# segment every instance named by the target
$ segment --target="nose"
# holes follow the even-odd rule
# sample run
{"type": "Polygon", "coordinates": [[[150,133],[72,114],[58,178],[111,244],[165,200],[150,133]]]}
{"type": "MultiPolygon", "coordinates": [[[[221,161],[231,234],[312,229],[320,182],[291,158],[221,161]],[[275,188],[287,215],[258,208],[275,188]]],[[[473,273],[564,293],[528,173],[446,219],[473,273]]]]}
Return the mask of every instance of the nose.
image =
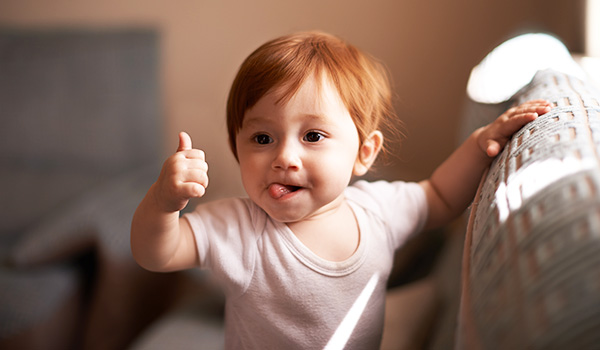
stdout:
{"type": "Polygon", "coordinates": [[[276,148],[276,152],[272,164],[272,168],[278,170],[298,170],[302,167],[301,154],[301,147],[293,142],[281,142],[281,144],[276,148]]]}

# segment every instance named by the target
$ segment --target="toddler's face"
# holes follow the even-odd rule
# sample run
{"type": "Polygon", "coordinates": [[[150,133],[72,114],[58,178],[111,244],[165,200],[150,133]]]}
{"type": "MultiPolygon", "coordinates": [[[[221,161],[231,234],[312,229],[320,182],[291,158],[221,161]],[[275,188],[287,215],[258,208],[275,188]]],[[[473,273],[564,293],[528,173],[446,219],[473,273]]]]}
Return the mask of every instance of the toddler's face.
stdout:
{"type": "Polygon", "coordinates": [[[277,221],[289,223],[303,220],[326,213],[338,207],[343,202],[343,192],[350,180],[358,161],[359,137],[355,124],[335,89],[328,80],[315,77],[307,80],[289,101],[277,103],[280,96],[276,90],[265,95],[250,109],[246,112],[242,126],[236,138],[240,166],[243,184],[250,198],[277,221]]]}

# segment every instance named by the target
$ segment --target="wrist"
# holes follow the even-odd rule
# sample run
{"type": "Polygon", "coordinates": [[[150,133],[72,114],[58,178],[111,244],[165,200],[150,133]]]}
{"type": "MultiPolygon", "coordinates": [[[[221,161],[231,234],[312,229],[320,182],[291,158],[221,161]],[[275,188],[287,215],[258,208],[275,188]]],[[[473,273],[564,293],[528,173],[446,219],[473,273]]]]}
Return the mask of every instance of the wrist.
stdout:
{"type": "Polygon", "coordinates": [[[488,164],[495,158],[488,155],[486,141],[484,136],[487,126],[482,126],[474,131],[467,140],[466,143],[469,143],[473,153],[473,156],[488,164]]]}
{"type": "Polygon", "coordinates": [[[152,184],[147,194],[147,197],[150,205],[155,209],[157,213],[164,214],[170,214],[177,213],[181,210],[175,209],[175,205],[170,205],[169,201],[164,199],[164,198],[161,194],[161,189],[158,183],[154,182],[156,183],[152,184]]]}

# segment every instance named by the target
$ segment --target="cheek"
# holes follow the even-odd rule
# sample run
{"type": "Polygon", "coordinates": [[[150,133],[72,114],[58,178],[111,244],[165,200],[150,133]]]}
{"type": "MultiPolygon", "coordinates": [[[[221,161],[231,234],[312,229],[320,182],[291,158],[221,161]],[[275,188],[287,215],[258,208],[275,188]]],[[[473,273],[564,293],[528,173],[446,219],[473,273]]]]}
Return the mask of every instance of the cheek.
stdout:
{"type": "Polygon", "coordinates": [[[347,185],[351,178],[355,162],[356,156],[353,152],[347,150],[345,151],[332,153],[327,157],[318,162],[312,164],[311,170],[319,173],[321,178],[325,181],[331,183],[337,183],[347,185]]]}
{"type": "Polygon", "coordinates": [[[252,179],[257,177],[258,170],[260,169],[257,162],[250,161],[248,160],[243,160],[245,161],[240,161],[240,168],[241,174],[243,179],[247,178],[248,179],[252,179]]]}
{"type": "Polygon", "coordinates": [[[270,166],[265,157],[250,154],[242,152],[239,153],[239,167],[241,175],[242,183],[246,191],[250,195],[261,190],[266,178],[266,175],[270,168],[270,166]]]}
{"type": "Polygon", "coordinates": [[[337,163],[337,166],[341,169],[349,170],[351,171],[358,156],[358,150],[359,146],[358,142],[358,138],[349,140],[348,140],[340,146],[335,155],[332,156],[332,162],[337,163]]]}
{"type": "Polygon", "coordinates": [[[252,183],[256,176],[256,167],[252,165],[255,164],[250,160],[245,157],[243,153],[239,153],[239,166],[242,182],[247,191],[248,189],[248,185],[252,183]]]}

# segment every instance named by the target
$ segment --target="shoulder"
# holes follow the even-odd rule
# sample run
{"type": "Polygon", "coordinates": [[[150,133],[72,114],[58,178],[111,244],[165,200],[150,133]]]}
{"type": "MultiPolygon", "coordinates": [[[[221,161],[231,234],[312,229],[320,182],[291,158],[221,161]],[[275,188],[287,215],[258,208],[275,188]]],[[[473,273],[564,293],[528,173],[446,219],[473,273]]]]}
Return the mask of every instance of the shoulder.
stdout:
{"type": "Polygon", "coordinates": [[[428,210],[426,197],[423,189],[417,182],[409,182],[397,181],[391,182],[385,181],[369,182],[361,180],[348,187],[345,193],[346,199],[356,206],[361,208],[372,216],[378,218],[391,232],[402,233],[399,235],[404,236],[421,230],[428,216],[428,210]]]}
{"type": "Polygon", "coordinates": [[[243,228],[247,229],[253,228],[255,232],[258,227],[263,226],[266,219],[266,213],[255,204],[249,198],[228,198],[200,204],[191,212],[184,214],[184,217],[189,221],[191,226],[202,226],[203,231],[210,227],[217,230],[234,227],[243,228]]]}
{"type": "Polygon", "coordinates": [[[223,284],[228,295],[240,295],[245,291],[252,278],[258,252],[257,243],[264,231],[267,218],[266,213],[250,200],[246,198],[232,198],[214,201],[198,205],[192,212],[186,213],[183,217],[188,220],[195,238],[201,267],[210,269],[223,284]]]}
{"type": "Polygon", "coordinates": [[[385,181],[368,182],[361,179],[347,188],[345,194],[347,199],[356,202],[364,207],[378,207],[401,203],[408,203],[420,205],[426,201],[424,189],[418,183],[414,182],[395,181],[391,182],[385,181]]]}

